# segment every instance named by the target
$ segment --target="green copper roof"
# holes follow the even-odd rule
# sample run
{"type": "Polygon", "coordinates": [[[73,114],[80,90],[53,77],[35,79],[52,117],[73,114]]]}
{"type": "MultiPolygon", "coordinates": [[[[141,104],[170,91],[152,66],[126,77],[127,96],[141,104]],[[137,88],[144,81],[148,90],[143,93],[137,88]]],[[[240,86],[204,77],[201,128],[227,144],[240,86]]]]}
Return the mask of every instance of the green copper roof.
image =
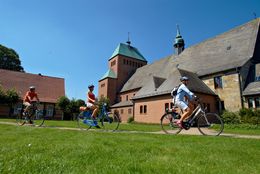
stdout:
{"type": "Polygon", "coordinates": [[[125,44],[121,43],[120,43],[117,48],[116,48],[114,52],[110,58],[110,59],[114,57],[119,54],[125,56],[137,59],[142,61],[146,61],[145,57],[139,52],[137,48],[133,47],[130,45],[125,44]]]}
{"type": "Polygon", "coordinates": [[[111,69],[109,69],[103,76],[100,80],[102,80],[106,78],[117,78],[117,76],[113,70],[111,69]]]}

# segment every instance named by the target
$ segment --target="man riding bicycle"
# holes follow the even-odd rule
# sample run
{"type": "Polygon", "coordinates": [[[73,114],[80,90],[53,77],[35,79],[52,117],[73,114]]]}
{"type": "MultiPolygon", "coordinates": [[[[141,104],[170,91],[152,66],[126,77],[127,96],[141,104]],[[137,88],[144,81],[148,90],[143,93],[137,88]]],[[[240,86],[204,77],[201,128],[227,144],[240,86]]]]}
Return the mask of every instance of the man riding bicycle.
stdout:
{"type": "Polygon", "coordinates": [[[176,106],[183,110],[183,113],[180,119],[181,120],[178,120],[176,124],[180,127],[183,128],[183,121],[188,118],[189,118],[194,109],[194,106],[192,100],[196,98],[196,97],[187,87],[188,81],[189,81],[188,77],[184,76],[183,75],[180,79],[180,80],[182,83],[179,87],[177,91],[177,94],[173,102],[176,106]]]}
{"type": "Polygon", "coordinates": [[[39,102],[39,99],[37,93],[35,91],[35,86],[30,86],[29,89],[29,91],[27,91],[24,97],[23,104],[25,106],[26,106],[24,110],[23,115],[27,115],[26,114],[32,105],[32,102],[35,101],[36,98],[37,102],[39,102]]]}

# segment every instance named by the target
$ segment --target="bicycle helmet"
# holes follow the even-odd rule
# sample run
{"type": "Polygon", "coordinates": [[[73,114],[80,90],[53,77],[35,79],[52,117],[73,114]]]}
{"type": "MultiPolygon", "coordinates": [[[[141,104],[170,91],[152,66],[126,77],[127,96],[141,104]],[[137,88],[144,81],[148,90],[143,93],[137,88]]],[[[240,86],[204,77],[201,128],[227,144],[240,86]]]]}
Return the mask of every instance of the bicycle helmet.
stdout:
{"type": "Polygon", "coordinates": [[[95,86],[92,84],[87,87],[89,88],[93,88],[95,86]]]}
{"type": "Polygon", "coordinates": [[[31,90],[35,89],[35,86],[30,86],[29,89],[31,90]]]}
{"type": "Polygon", "coordinates": [[[184,76],[183,75],[180,79],[180,81],[188,81],[190,79],[188,77],[184,76]]]}

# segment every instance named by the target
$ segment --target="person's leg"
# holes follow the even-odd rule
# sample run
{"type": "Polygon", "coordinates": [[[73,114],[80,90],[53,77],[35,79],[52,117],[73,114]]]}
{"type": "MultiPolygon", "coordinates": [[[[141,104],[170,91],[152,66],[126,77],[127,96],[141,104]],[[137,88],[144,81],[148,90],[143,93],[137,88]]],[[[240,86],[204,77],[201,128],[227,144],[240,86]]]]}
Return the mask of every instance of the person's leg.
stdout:
{"type": "Polygon", "coordinates": [[[98,110],[98,107],[94,105],[93,105],[91,109],[92,109],[93,113],[92,111],[92,118],[96,119],[98,110]]]}
{"type": "Polygon", "coordinates": [[[29,109],[31,105],[29,102],[25,102],[22,104],[26,106],[23,113],[24,115],[27,111],[28,112],[29,109]]]}
{"type": "Polygon", "coordinates": [[[181,117],[180,121],[184,121],[185,119],[189,118],[194,109],[194,107],[192,103],[189,103],[187,108],[183,110],[185,111],[184,112],[182,116],[181,117]]]}

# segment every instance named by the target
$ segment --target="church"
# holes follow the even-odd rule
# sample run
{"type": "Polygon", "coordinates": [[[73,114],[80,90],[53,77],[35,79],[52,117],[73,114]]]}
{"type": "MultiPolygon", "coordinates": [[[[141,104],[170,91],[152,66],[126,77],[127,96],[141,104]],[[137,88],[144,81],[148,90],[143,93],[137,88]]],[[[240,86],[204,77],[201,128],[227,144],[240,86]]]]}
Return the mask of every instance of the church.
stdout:
{"type": "Polygon", "coordinates": [[[122,121],[126,122],[129,117],[133,117],[136,122],[151,123],[159,123],[161,117],[167,108],[171,108],[173,106],[170,92],[175,86],[180,85],[180,76],[188,76],[189,80],[188,88],[198,96],[202,101],[208,112],[215,112],[220,113],[224,110],[233,111],[237,111],[242,108],[251,108],[256,109],[260,108],[260,34],[259,30],[260,18],[256,19],[192,46],[187,48],[178,28],[176,37],[173,46],[176,53],[162,58],[149,65],[146,59],[137,48],[131,45],[130,41],[119,44],[108,61],[108,70],[99,81],[98,96],[109,98],[111,111],[119,114],[122,121]]]}

